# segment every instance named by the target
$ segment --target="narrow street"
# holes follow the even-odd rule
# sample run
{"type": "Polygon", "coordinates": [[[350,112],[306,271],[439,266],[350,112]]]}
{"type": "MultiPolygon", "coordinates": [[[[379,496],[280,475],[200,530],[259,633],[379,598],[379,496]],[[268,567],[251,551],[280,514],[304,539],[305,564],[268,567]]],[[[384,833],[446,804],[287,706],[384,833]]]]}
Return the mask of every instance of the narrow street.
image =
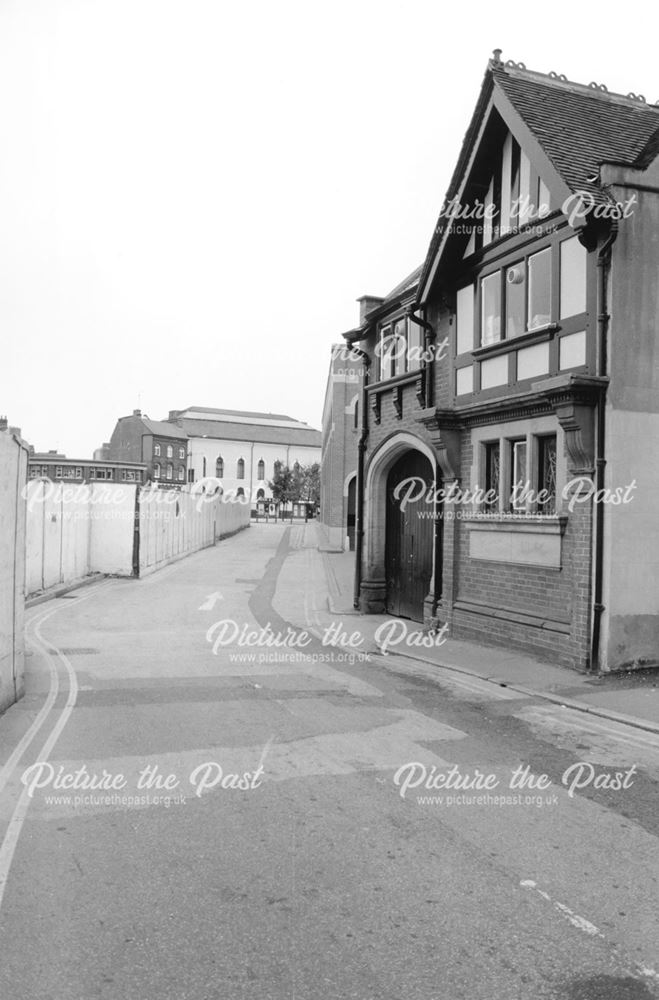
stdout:
{"type": "MultiPolygon", "coordinates": [[[[558,1000],[640,1000],[659,996],[659,936],[657,929],[659,739],[647,733],[585,720],[567,726],[558,707],[507,689],[438,672],[432,680],[407,657],[378,654],[372,641],[332,647],[320,639],[330,625],[327,564],[318,550],[315,527],[261,524],[141,580],[110,579],[30,609],[27,696],[4,715],[0,729],[0,893],[0,996],[9,1000],[558,1000]],[[426,786],[440,772],[474,782],[470,787],[426,786]],[[269,633],[289,637],[285,648],[264,644],[269,633]],[[510,789],[510,777],[519,768],[527,786],[510,789]],[[586,784],[578,762],[590,762],[594,779],[586,784]]],[[[366,629],[366,618],[343,619],[345,634],[366,629]]]]}

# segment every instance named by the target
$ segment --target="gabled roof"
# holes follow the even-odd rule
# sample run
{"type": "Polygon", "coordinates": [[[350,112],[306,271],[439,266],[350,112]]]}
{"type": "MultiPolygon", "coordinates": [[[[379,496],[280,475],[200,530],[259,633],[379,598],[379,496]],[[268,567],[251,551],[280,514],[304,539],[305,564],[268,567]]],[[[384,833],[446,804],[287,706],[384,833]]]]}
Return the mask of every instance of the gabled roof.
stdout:
{"type": "Polygon", "coordinates": [[[391,308],[414,293],[424,266],[420,265],[402,281],[397,284],[383,299],[376,299],[374,307],[366,314],[360,326],[342,334],[343,338],[350,344],[356,343],[367,335],[369,328],[374,321],[387,313],[391,308]]]}
{"type": "Polygon", "coordinates": [[[413,290],[417,283],[422,271],[423,265],[420,265],[401,282],[394,287],[385,297],[382,304],[384,306],[398,300],[413,290]]]}
{"type": "Polygon", "coordinates": [[[241,411],[230,409],[220,409],[209,407],[191,406],[179,412],[184,414],[197,412],[212,413],[229,419],[232,417],[248,417],[257,420],[272,420],[294,422],[299,423],[296,419],[286,415],[253,411],[241,411]]]}
{"type": "Polygon", "coordinates": [[[650,140],[655,137],[659,129],[659,107],[646,104],[636,96],[622,96],[600,89],[602,85],[581,85],[559,78],[530,72],[516,66],[502,65],[493,69],[496,86],[500,87],[536,137],[572,191],[587,190],[598,203],[607,200],[606,193],[591,179],[598,174],[601,163],[607,162],[634,165],[650,140]]]}
{"type": "Polygon", "coordinates": [[[523,63],[501,62],[500,50],[496,50],[488,65],[478,100],[468,128],[419,280],[418,300],[423,301],[436,259],[450,230],[450,220],[445,217],[447,205],[460,194],[474,155],[488,110],[493,104],[514,133],[517,127],[524,130],[529,142],[537,145],[552,177],[542,178],[551,186],[552,178],[565,197],[571,193],[588,192],[594,205],[613,202],[610,196],[598,183],[600,166],[605,162],[644,167],[659,147],[659,107],[647,104],[641,95],[622,95],[611,93],[601,84],[577,84],[556,73],[543,74],[527,70],[523,63]]]}
{"type": "Polygon", "coordinates": [[[293,427],[269,426],[262,424],[249,424],[182,417],[180,421],[183,429],[189,438],[205,438],[223,440],[252,442],[266,444],[293,445],[311,447],[320,447],[322,439],[321,432],[312,428],[303,426],[293,427]]]}
{"type": "Polygon", "coordinates": [[[142,416],[142,424],[155,436],[174,439],[185,439],[187,436],[184,430],[177,426],[168,422],[151,420],[142,416]]]}

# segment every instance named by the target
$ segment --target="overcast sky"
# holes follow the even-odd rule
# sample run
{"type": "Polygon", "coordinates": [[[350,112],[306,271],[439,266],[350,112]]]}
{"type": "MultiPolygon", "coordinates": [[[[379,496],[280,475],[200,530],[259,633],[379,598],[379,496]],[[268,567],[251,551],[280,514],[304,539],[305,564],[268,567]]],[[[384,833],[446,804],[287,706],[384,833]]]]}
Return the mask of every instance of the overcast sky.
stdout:
{"type": "Polygon", "coordinates": [[[331,343],[357,322],[359,294],[385,294],[423,259],[492,48],[543,73],[554,70],[580,82],[605,82],[610,90],[643,92],[650,103],[659,98],[655,32],[637,28],[645,19],[643,6],[551,2],[546,6],[375,0],[250,0],[0,0],[0,409],[37,449],[59,448],[72,457],[85,457],[110,436],[117,417],[139,406],[152,418],[163,419],[170,409],[194,405],[285,412],[319,427],[331,343]]]}

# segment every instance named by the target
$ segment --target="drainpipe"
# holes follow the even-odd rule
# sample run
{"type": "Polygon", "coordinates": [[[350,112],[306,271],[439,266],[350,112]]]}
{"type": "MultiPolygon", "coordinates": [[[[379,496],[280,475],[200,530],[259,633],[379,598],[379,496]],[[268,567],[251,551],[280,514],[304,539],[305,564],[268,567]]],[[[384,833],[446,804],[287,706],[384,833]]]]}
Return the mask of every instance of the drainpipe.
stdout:
{"type": "MultiPolygon", "coordinates": [[[[408,312],[409,319],[417,325],[421,326],[424,331],[424,353],[427,357],[430,346],[435,339],[436,335],[434,328],[426,319],[416,316],[415,313],[419,307],[412,307],[408,312]]],[[[424,386],[424,404],[426,408],[432,406],[432,384],[433,380],[432,375],[434,368],[434,362],[431,360],[426,363],[424,386]]]]}
{"type": "MultiPolygon", "coordinates": [[[[415,316],[418,307],[413,307],[408,314],[411,321],[423,328],[424,332],[424,354],[431,359],[426,362],[424,385],[424,404],[426,408],[432,407],[434,394],[433,390],[435,362],[434,355],[429,355],[429,351],[436,338],[436,333],[433,326],[425,319],[415,316]]],[[[433,534],[434,558],[434,589],[432,614],[436,614],[436,608],[441,598],[443,585],[441,569],[443,562],[443,541],[442,537],[443,519],[435,516],[433,534]]],[[[436,459],[434,472],[436,489],[439,476],[439,469],[436,459]]]]}
{"type": "Polygon", "coordinates": [[[369,431],[368,424],[368,377],[371,360],[364,351],[351,345],[351,350],[359,353],[364,364],[364,374],[361,398],[361,424],[358,448],[355,521],[355,570],[353,600],[353,607],[359,610],[360,602],[360,592],[362,575],[363,533],[364,489],[364,477],[365,455],[369,431]]]}
{"type": "MultiPolygon", "coordinates": [[[[607,306],[607,279],[611,256],[611,248],[618,234],[618,224],[614,219],[610,232],[598,251],[597,258],[597,346],[598,353],[597,375],[604,378],[607,374],[608,362],[607,337],[610,317],[607,306]]],[[[594,592],[593,597],[593,620],[590,670],[598,673],[600,656],[599,651],[601,631],[601,618],[605,607],[602,603],[603,585],[604,517],[604,504],[596,503],[595,508],[594,592]]],[[[597,491],[604,489],[605,470],[606,396],[601,392],[597,405],[597,435],[595,469],[597,491]]]]}

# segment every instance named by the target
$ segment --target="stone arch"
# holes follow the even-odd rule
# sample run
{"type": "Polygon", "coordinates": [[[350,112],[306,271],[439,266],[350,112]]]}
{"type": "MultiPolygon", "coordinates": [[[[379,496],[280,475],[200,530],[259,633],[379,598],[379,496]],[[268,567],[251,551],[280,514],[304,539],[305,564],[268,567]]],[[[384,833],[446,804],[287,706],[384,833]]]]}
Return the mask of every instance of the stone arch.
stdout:
{"type": "MultiPolygon", "coordinates": [[[[400,431],[385,439],[371,457],[366,468],[364,498],[364,524],[361,596],[362,611],[378,613],[384,610],[386,598],[386,524],[387,504],[386,495],[388,474],[399,458],[412,449],[427,457],[435,476],[437,476],[437,455],[429,444],[409,432],[400,431]]],[[[434,593],[437,573],[436,552],[433,550],[433,569],[430,587],[430,594],[434,593]]]]}

